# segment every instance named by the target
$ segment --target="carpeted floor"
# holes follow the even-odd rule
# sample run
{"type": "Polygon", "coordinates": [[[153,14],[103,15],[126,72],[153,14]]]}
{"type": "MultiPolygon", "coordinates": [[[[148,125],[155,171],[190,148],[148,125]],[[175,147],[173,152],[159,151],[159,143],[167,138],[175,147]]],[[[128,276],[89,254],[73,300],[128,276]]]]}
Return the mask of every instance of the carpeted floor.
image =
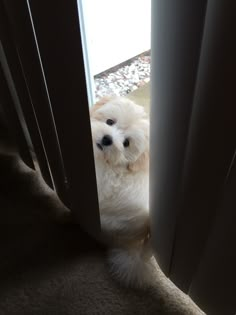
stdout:
{"type": "Polygon", "coordinates": [[[105,251],[101,249],[80,232],[77,227],[49,227],[19,226],[17,228],[13,227],[7,231],[1,230],[1,244],[2,250],[0,272],[0,315],[7,315],[55,315],[70,315],[79,314],[83,315],[102,314],[137,314],[184,314],[188,315],[201,313],[187,297],[183,296],[161,276],[155,288],[145,292],[126,289],[122,288],[111,280],[107,272],[105,260],[105,251]],[[5,239],[5,245],[2,244],[5,239]]]}
{"type": "Polygon", "coordinates": [[[110,278],[106,266],[106,250],[80,230],[79,226],[69,224],[59,225],[51,222],[52,214],[64,214],[64,208],[51,192],[47,192],[41,181],[35,181],[33,173],[18,171],[16,165],[10,172],[8,158],[0,161],[1,180],[0,207],[2,215],[0,234],[0,247],[1,251],[0,268],[0,315],[60,315],[125,314],[129,315],[158,314],[203,314],[189,298],[181,292],[158,270],[156,278],[156,286],[147,291],[138,291],[122,288],[110,278]],[[13,224],[13,217],[21,219],[20,224],[13,224]]]}
{"type": "Polygon", "coordinates": [[[0,125],[0,224],[0,315],[91,315],[96,314],[133,315],[171,314],[188,315],[203,314],[192,301],[169,281],[165,277],[160,270],[157,270],[156,285],[146,291],[137,291],[121,287],[111,279],[107,271],[106,262],[106,251],[103,247],[81,230],[79,226],[68,223],[68,210],[63,205],[52,190],[47,187],[35,171],[31,170],[23,163],[19,159],[5,129],[0,125]],[[62,220],[67,222],[66,224],[61,224],[62,220]]]}

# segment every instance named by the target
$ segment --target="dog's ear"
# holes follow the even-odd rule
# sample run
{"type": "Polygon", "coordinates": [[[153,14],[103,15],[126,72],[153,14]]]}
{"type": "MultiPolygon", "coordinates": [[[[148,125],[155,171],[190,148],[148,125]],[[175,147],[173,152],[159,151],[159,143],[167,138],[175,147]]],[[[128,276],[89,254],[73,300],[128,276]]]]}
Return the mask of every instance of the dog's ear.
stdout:
{"type": "Polygon", "coordinates": [[[142,153],[138,159],[133,163],[129,163],[128,168],[131,172],[135,172],[144,170],[148,170],[149,166],[149,152],[147,151],[143,153],[142,153]]]}
{"type": "Polygon", "coordinates": [[[90,110],[90,114],[93,115],[98,109],[111,100],[112,100],[113,97],[109,96],[105,96],[103,97],[92,106],[90,110]]]}

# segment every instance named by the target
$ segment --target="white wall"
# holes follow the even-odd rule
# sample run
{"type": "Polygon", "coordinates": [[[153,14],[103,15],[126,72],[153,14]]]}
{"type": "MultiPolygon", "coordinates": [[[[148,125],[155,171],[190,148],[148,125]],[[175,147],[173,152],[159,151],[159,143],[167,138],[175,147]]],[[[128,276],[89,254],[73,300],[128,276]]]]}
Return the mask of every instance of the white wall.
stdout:
{"type": "Polygon", "coordinates": [[[151,8],[151,0],[82,0],[84,18],[87,44],[91,71],[93,75],[97,74],[133,57],[145,51],[150,49],[151,8]]]}

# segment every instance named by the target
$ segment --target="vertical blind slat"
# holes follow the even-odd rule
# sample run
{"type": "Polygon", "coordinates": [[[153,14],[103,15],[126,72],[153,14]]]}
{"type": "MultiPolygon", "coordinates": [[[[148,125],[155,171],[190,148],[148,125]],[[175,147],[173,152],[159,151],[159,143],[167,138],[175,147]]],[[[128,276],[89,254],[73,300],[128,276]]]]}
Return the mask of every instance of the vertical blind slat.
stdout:
{"type": "Polygon", "coordinates": [[[38,127],[37,122],[31,101],[29,92],[27,87],[17,51],[17,47],[13,39],[10,24],[8,18],[6,14],[5,8],[2,2],[0,2],[1,28],[1,35],[2,43],[5,49],[8,62],[19,99],[21,107],[27,126],[30,131],[30,136],[33,143],[33,149],[37,157],[41,172],[47,184],[51,187],[53,187],[52,180],[49,169],[47,160],[45,155],[42,141],[38,127]]]}
{"type": "Polygon", "coordinates": [[[45,180],[50,187],[53,187],[52,181],[46,157],[44,153],[43,145],[39,130],[37,125],[37,121],[34,113],[32,104],[23,73],[20,62],[16,47],[13,39],[10,25],[5,10],[5,8],[2,2],[0,2],[1,28],[1,36],[2,44],[6,52],[7,60],[16,89],[19,99],[20,104],[27,126],[30,131],[30,137],[33,143],[33,149],[37,157],[41,172],[45,180]]]}
{"type": "Polygon", "coordinates": [[[23,70],[28,89],[37,119],[37,121],[45,150],[46,155],[49,165],[55,187],[60,198],[68,205],[67,188],[67,182],[62,159],[53,117],[51,109],[50,101],[44,76],[34,32],[33,26],[31,22],[30,12],[28,8],[28,4],[26,0],[16,2],[12,0],[3,1],[10,21],[18,51],[19,56],[23,70]]]}
{"type": "Polygon", "coordinates": [[[28,144],[26,140],[25,135],[23,131],[21,123],[17,114],[16,108],[17,104],[15,104],[18,100],[16,93],[15,93],[11,78],[6,74],[7,68],[6,70],[7,65],[3,57],[3,48],[0,42],[0,79],[1,85],[0,83],[1,99],[1,106],[2,106],[9,125],[10,131],[16,142],[21,156],[22,158],[29,167],[34,168],[34,165],[31,154],[30,155],[28,144]]]}
{"type": "Polygon", "coordinates": [[[76,223],[79,221],[84,228],[94,234],[99,233],[100,227],[97,194],[91,135],[87,94],[80,28],[77,4],[77,0],[69,1],[65,4],[64,0],[53,0],[47,3],[40,1],[29,1],[36,34],[41,55],[54,115],[64,163],[69,185],[69,196],[76,223]]]}
{"type": "Polygon", "coordinates": [[[225,186],[222,200],[217,210],[216,216],[213,222],[202,258],[200,265],[191,285],[189,294],[196,302],[201,307],[205,310],[206,314],[212,314],[216,315],[227,314],[235,314],[236,306],[235,292],[236,274],[235,265],[236,267],[236,251],[235,247],[236,233],[235,225],[236,227],[236,196],[235,192],[236,182],[236,164],[234,160],[234,164],[232,167],[225,186]]]}
{"type": "Polygon", "coordinates": [[[190,127],[183,185],[183,201],[180,215],[178,219],[172,270],[172,279],[183,289],[187,291],[198,268],[214,220],[219,203],[222,198],[224,185],[234,152],[236,144],[236,126],[235,119],[236,115],[235,78],[236,69],[235,48],[236,29],[235,16],[236,5],[234,0],[225,1],[213,0],[208,1],[199,67],[190,127]]]}
{"type": "Polygon", "coordinates": [[[151,52],[152,56],[151,97],[150,169],[150,206],[152,221],[151,232],[159,263],[164,272],[168,274],[171,267],[172,253],[175,235],[176,221],[179,208],[181,185],[189,123],[192,107],[203,29],[206,4],[206,0],[194,1],[183,0],[175,2],[171,0],[152,0],[152,27],[151,52]]]}

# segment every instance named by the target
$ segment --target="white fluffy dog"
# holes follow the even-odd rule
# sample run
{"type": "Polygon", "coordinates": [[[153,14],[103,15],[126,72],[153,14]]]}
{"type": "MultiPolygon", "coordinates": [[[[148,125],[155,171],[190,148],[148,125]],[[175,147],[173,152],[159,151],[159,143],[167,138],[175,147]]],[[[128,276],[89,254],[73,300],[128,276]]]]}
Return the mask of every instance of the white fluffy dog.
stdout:
{"type": "Polygon", "coordinates": [[[143,108],[129,100],[121,97],[103,99],[92,107],[90,114],[95,161],[102,232],[102,239],[110,247],[109,256],[109,261],[110,269],[114,277],[127,286],[138,287],[143,287],[149,284],[152,280],[152,272],[155,264],[152,255],[149,242],[149,213],[148,209],[149,197],[149,122],[143,108]]]}

